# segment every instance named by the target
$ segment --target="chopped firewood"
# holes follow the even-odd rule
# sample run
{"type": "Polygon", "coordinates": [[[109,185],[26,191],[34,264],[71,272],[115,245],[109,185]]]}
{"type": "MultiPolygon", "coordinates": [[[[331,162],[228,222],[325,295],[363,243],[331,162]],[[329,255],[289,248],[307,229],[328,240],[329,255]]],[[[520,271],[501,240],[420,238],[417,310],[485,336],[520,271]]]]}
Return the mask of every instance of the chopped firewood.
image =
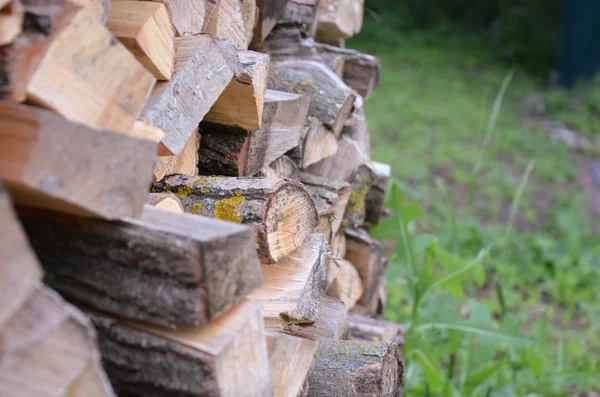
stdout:
{"type": "Polygon", "coordinates": [[[281,15],[289,0],[257,0],[257,6],[259,10],[258,20],[253,33],[253,40],[259,42],[264,41],[274,27],[281,15]]]}
{"type": "Polygon", "coordinates": [[[342,259],[339,260],[331,259],[327,266],[337,266],[338,269],[335,272],[335,278],[327,290],[327,295],[344,302],[347,308],[350,309],[354,307],[363,294],[363,285],[359,274],[353,264],[346,260],[342,259]]]}
{"type": "Polygon", "coordinates": [[[272,63],[269,74],[268,88],[310,96],[309,115],[317,118],[337,135],[341,132],[345,121],[351,112],[355,97],[355,93],[345,85],[341,79],[325,66],[313,61],[290,60],[272,63]]]}
{"type": "Polygon", "coordinates": [[[364,224],[366,212],[366,197],[369,190],[376,179],[375,174],[371,166],[362,164],[355,172],[350,182],[351,184],[351,194],[344,215],[342,226],[347,227],[358,227],[364,224]]]}
{"type": "Polygon", "coordinates": [[[267,347],[269,354],[269,358],[274,390],[274,397],[297,397],[301,396],[307,381],[309,371],[318,347],[318,343],[305,339],[277,332],[267,333],[267,347]]]}
{"type": "Polygon", "coordinates": [[[370,161],[371,157],[370,155],[371,149],[369,129],[362,105],[362,99],[359,100],[358,96],[355,104],[355,108],[351,116],[347,120],[343,129],[343,134],[354,140],[363,154],[363,158],[367,161],[370,161]]]}
{"type": "Polygon", "coordinates": [[[135,322],[114,319],[95,313],[90,314],[98,332],[98,339],[104,367],[118,395],[137,396],[157,396],[161,395],[195,397],[209,396],[222,397],[251,397],[256,396],[273,397],[273,387],[260,305],[245,301],[202,327],[188,327],[176,330],[171,330],[135,322]]]}
{"type": "Polygon", "coordinates": [[[269,177],[290,179],[299,180],[299,172],[298,168],[293,160],[288,157],[289,156],[284,155],[279,158],[270,164],[266,166],[264,166],[261,170],[256,176],[261,177],[269,177]]]}
{"type": "Polygon", "coordinates": [[[382,212],[386,193],[391,171],[390,165],[377,162],[372,162],[376,177],[375,181],[369,190],[366,197],[366,208],[365,221],[373,225],[378,223],[382,212]]]}
{"type": "Polygon", "coordinates": [[[111,0],[74,0],[77,1],[85,2],[89,5],[85,6],[92,11],[88,11],[94,13],[95,17],[101,24],[105,25],[108,18],[108,14],[111,2],[111,0]]]}
{"type": "Polygon", "coordinates": [[[335,340],[322,340],[319,345],[313,366],[309,374],[309,383],[310,387],[308,395],[312,397],[325,397],[334,396],[357,397],[361,396],[388,397],[393,395],[401,384],[404,376],[404,364],[396,343],[335,340]]]}
{"type": "Polygon", "coordinates": [[[256,4],[256,0],[220,0],[214,11],[210,22],[206,26],[205,32],[217,38],[224,39],[231,43],[233,47],[239,50],[247,50],[252,39],[253,33],[258,11],[256,4]]]}
{"type": "Polygon", "coordinates": [[[37,259],[30,245],[19,221],[14,213],[11,201],[8,193],[0,183],[0,250],[3,254],[2,266],[0,266],[0,331],[5,322],[19,309],[33,292],[41,280],[42,276],[42,271],[37,259]]]}
{"type": "Polygon", "coordinates": [[[255,242],[250,228],[203,217],[167,211],[146,205],[140,219],[126,219],[114,222],[65,216],[61,214],[20,209],[20,216],[32,244],[46,272],[45,282],[71,299],[98,309],[124,317],[172,327],[203,324],[218,316],[239,302],[248,294],[262,284],[259,262],[255,252],[255,242]]]}
{"type": "Polygon", "coordinates": [[[316,39],[321,40],[332,40],[350,37],[359,32],[362,26],[363,20],[363,14],[364,0],[320,0],[316,39]]]}
{"type": "Polygon", "coordinates": [[[338,148],[338,143],[336,137],[331,131],[327,130],[323,124],[317,119],[309,116],[303,133],[303,137],[297,147],[290,151],[289,155],[297,164],[300,169],[305,168],[312,164],[316,163],[334,154],[338,148]]]}
{"type": "Polygon", "coordinates": [[[323,295],[321,298],[320,315],[317,321],[311,325],[284,325],[281,331],[285,333],[290,334],[304,338],[318,341],[322,339],[348,339],[349,330],[347,320],[347,309],[344,303],[333,298],[323,295]]]}
{"type": "Polygon", "coordinates": [[[348,318],[352,339],[379,342],[392,342],[397,344],[401,349],[404,345],[404,329],[401,325],[394,322],[383,319],[370,317],[354,313],[349,313],[348,318]]]}
{"type": "Polygon", "coordinates": [[[47,110],[6,101],[0,101],[0,175],[18,204],[48,208],[76,214],[115,218],[127,216],[136,217],[141,213],[151,181],[151,172],[156,156],[156,143],[112,131],[93,128],[71,122],[47,110]]]}
{"type": "Polygon", "coordinates": [[[368,99],[378,84],[381,71],[381,66],[378,58],[370,55],[350,50],[345,50],[350,52],[344,56],[344,68],[343,79],[346,84],[358,92],[364,99],[368,99]]]}
{"type": "Polygon", "coordinates": [[[198,175],[199,152],[201,139],[200,134],[195,130],[190,137],[179,155],[163,156],[157,158],[153,173],[154,177],[154,181],[158,181],[162,179],[167,175],[178,174],[194,176],[198,175]]]}
{"type": "Polygon", "coordinates": [[[387,300],[387,286],[385,278],[385,271],[387,268],[389,262],[387,258],[383,257],[380,265],[381,271],[381,275],[375,286],[374,291],[369,301],[365,303],[357,303],[352,309],[353,312],[368,316],[375,316],[382,315],[385,309],[385,305],[387,300]]]}
{"type": "Polygon", "coordinates": [[[144,1],[119,0],[113,2],[110,8],[106,25],[119,41],[124,44],[149,71],[159,80],[168,80],[173,76],[175,60],[175,32],[167,8],[164,4],[144,1]]]}
{"type": "Polygon", "coordinates": [[[382,260],[380,243],[375,240],[365,231],[361,229],[346,229],[346,259],[350,261],[357,269],[363,282],[364,292],[360,300],[360,304],[365,305],[370,302],[372,297],[376,292],[377,284],[385,271],[385,265],[382,260]]]}
{"type": "Polygon", "coordinates": [[[319,0],[289,0],[282,13],[273,31],[299,28],[305,36],[313,37],[316,33],[319,10],[319,0]]]}
{"type": "Polygon", "coordinates": [[[264,263],[276,263],[302,245],[305,238],[317,226],[317,211],[309,194],[299,182],[288,180],[272,178],[197,177],[183,176],[172,176],[154,184],[155,192],[170,191],[176,193],[181,199],[186,212],[190,212],[232,222],[252,225],[255,229],[258,253],[264,263]]]}
{"type": "Polygon", "coordinates": [[[346,244],[346,239],[344,231],[340,231],[334,235],[331,240],[330,244],[334,257],[339,258],[345,258],[347,249],[346,244]]]}
{"type": "Polygon", "coordinates": [[[75,308],[65,303],[56,292],[40,285],[32,292],[29,298],[0,329],[0,395],[14,397],[57,397],[85,396],[104,397],[114,397],[115,395],[101,365],[94,329],[87,318],[75,308]]]}
{"type": "Polygon", "coordinates": [[[70,120],[102,128],[128,133],[132,130],[136,119],[156,81],[152,74],[137,61],[131,52],[116,39],[96,18],[93,14],[82,8],[73,18],[68,25],[54,35],[49,46],[31,79],[27,84],[27,96],[30,101],[55,111],[70,120]]]}
{"type": "Polygon", "coordinates": [[[157,127],[163,130],[165,135],[161,143],[175,155],[180,154],[189,138],[197,128],[199,123],[229,83],[238,69],[237,53],[226,41],[214,39],[207,35],[200,35],[192,37],[180,37],[176,39],[176,56],[175,73],[170,81],[158,83],[154,89],[140,116],[139,120],[151,126],[157,127]],[[178,52],[185,52],[185,57],[178,52]]]}
{"type": "Polygon", "coordinates": [[[0,46],[8,45],[14,41],[19,36],[22,31],[22,26],[24,18],[24,8],[20,0],[4,0],[0,2],[0,46]]]}
{"type": "Polygon", "coordinates": [[[325,228],[328,232],[329,236],[326,234],[328,238],[337,233],[341,225],[344,213],[351,194],[350,186],[346,183],[341,181],[329,179],[305,173],[300,173],[300,179],[311,195],[319,212],[319,224],[325,228]]]}
{"type": "Polygon", "coordinates": [[[262,127],[263,110],[268,73],[269,55],[250,51],[239,51],[238,56],[241,64],[241,68],[231,81],[206,115],[204,121],[241,128],[248,131],[255,131],[262,127]]]}
{"type": "Polygon", "coordinates": [[[314,324],[319,317],[320,311],[321,298],[325,285],[325,265],[329,252],[329,247],[322,234],[318,233],[312,233],[306,238],[301,246],[293,252],[273,265],[262,265],[262,272],[264,280],[263,286],[249,295],[248,299],[261,303],[264,309],[264,316],[265,324],[268,329],[278,330],[283,325],[297,324],[301,325],[314,324]]]}
{"type": "Polygon", "coordinates": [[[243,129],[225,126],[218,124],[202,122],[200,126],[202,138],[199,163],[200,174],[217,174],[233,176],[251,176],[257,174],[263,167],[268,165],[298,145],[308,110],[310,99],[304,96],[277,91],[267,90],[265,95],[262,128],[255,132],[249,132],[243,129]]]}
{"type": "MultiPolygon", "coordinates": [[[[210,15],[209,9],[213,3],[220,1],[218,0],[149,0],[162,3],[166,5],[173,25],[176,31],[178,36],[194,36],[204,32],[203,27],[207,19],[210,15]]],[[[112,0],[115,2],[120,0],[112,0]]]]}
{"type": "Polygon", "coordinates": [[[184,212],[183,206],[179,198],[174,193],[149,193],[146,203],[155,207],[159,208],[163,210],[175,212],[180,213],[184,212]]]}
{"type": "Polygon", "coordinates": [[[329,45],[335,47],[344,49],[345,47],[345,40],[341,38],[337,39],[327,40],[318,40],[324,44],[329,45]]]}

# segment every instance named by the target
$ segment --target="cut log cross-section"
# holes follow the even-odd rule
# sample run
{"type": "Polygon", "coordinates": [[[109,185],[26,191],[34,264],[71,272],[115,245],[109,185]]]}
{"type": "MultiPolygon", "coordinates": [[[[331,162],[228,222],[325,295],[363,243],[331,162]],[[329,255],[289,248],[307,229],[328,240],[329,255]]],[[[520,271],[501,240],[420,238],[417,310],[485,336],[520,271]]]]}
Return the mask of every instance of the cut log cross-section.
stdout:
{"type": "Polygon", "coordinates": [[[308,193],[301,184],[295,181],[272,178],[195,177],[185,176],[170,176],[152,186],[155,192],[171,191],[180,197],[186,211],[232,222],[248,224],[255,228],[258,253],[264,263],[275,263],[301,246],[306,236],[313,231],[317,223],[317,213],[313,202],[308,193]]]}
{"type": "Polygon", "coordinates": [[[183,213],[178,214],[146,205],[141,218],[112,222],[65,217],[59,214],[20,210],[21,220],[46,272],[46,282],[69,298],[95,308],[127,318],[145,321],[170,327],[204,324],[230,308],[263,283],[252,230],[247,227],[183,213]]]}
{"type": "Polygon", "coordinates": [[[356,397],[363,396],[386,397],[392,396],[401,384],[403,379],[404,369],[402,358],[395,343],[377,342],[351,341],[323,340],[319,346],[314,363],[309,375],[309,397],[324,397],[335,396],[356,397]]]}
{"type": "Polygon", "coordinates": [[[289,156],[284,155],[279,158],[270,164],[262,168],[260,172],[255,176],[260,177],[269,177],[290,179],[299,180],[299,171],[297,166],[293,160],[288,157],[289,156]]]}
{"type": "Polygon", "coordinates": [[[184,212],[183,206],[179,198],[175,194],[171,193],[150,193],[147,198],[146,203],[161,209],[180,213],[184,212]]]}
{"type": "Polygon", "coordinates": [[[202,327],[190,327],[172,330],[108,318],[94,313],[90,314],[98,332],[102,361],[117,393],[129,396],[157,396],[162,395],[196,397],[210,396],[219,397],[273,397],[273,387],[260,305],[244,301],[231,310],[202,327]]]}
{"type": "Polygon", "coordinates": [[[264,308],[265,323],[268,328],[276,330],[280,329],[282,324],[314,324],[319,317],[321,300],[325,285],[325,265],[329,252],[329,247],[322,234],[312,233],[304,240],[303,245],[289,255],[279,261],[274,265],[263,265],[262,270],[264,281],[264,285],[247,297],[261,303],[264,308]]]}
{"type": "Polygon", "coordinates": [[[262,128],[252,133],[239,128],[228,127],[218,124],[202,122],[200,126],[202,134],[199,169],[201,174],[217,174],[233,176],[252,176],[290,150],[298,145],[308,110],[310,99],[304,96],[277,91],[267,90],[265,95],[262,128]]]}
{"type": "Polygon", "coordinates": [[[109,10],[106,26],[136,57],[158,80],[169,80],[174,72],[175,56],[175,32],[167,8],[164,4],[142,1],[119,0],[112,3],[109,10]]]}
{"type": "Polygon", "coordinates": [[[320,314],[319,318],[314,324],[310,325],[285,324],[281,330],[282,332],[308,339],[318,341],[324,339],[347,339],[349,336],[349,331],[347,319],[347,309],[344,303],[335,299],[324,295],[321,299],[320,314]]]}
{"type": "Polygon", "coordinates": [[[156,143],[107,130],[95,129],[71,122],[49,111],[30,106],[0,101],[0,175],[18,204],[42,207],[83,215],[93,215],[107,218],[136,217],[141,213],[151,181],[151,172],[156,156],[156,143]]]}
{"type": "Polygon", "coordinates": [[[309,340],[280,333],[275,332],[273,333],[267,333],[267,348],[269,352],[269,359],[273,381],[274,393],[274,397],[300,397],[306,384],[309,371],[318,347],[317,343],[309,340]]]}

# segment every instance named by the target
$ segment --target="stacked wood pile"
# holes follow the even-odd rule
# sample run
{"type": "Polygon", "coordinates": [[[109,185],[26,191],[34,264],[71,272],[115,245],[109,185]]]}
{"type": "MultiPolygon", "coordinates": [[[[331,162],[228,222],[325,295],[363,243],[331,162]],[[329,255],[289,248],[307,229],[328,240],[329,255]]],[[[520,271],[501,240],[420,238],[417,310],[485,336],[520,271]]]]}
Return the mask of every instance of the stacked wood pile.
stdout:
{"type": "Polygon", "coordinates": [[[380,68],[376,58],[344,48],[344,40],[361,30],[363,0],[0,0],[0,178],[1,243],[4,262],[0,269],[0,396],[261,396],[395,396],[403,379],[402,327],[378,318],[386,302],[385,271],[388,263],[379,244],[367,230],[380,219],[390,168],[371,160],[368,127],[362,106],[377,84],[380,68]]]}

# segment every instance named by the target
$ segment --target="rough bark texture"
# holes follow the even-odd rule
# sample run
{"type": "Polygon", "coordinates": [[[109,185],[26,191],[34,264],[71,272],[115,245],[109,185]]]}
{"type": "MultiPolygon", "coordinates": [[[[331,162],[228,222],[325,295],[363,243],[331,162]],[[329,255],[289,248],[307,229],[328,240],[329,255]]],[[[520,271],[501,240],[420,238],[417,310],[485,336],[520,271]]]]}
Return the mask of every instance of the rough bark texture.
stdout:
{"type": "Polygon", "coordinates": [[[300,183],[294,181],[272,178],[195,177],[181,176],[172,176],[154,184],[155,192],[169,191],[176,193],[180,198],[186,211],[236,223],[243,223],[254,227],[259,255],[265,263],[275,263],[301,246],[306,236],[313,231],[317,224],[317,212],[308,193],[300,183]]]}
{"type": "Polygon", "coordinates": [[[310,389],[308,395],[312,397],[332,397],[336,396],[355,397],[362,396],[385,397],[392,397],[402,382],[404,369],[404,365],[396,344],[383,342],[323,340],[320,344],[309,378],[310,389]]]}
{"type": "Polygon", "coordinates": [[[22,210],[21,218],[32,244],[46,271],[45,281],[69,298],[104,311],[128,318],[145,321],[170,327],[204,324],[229,309],[263,283],[251,229],[245,227],[187,214],[178,214],[147,206],[140,219],[111,222],[66,217],[59,214],[22,210]]]}
{"type": "Polygon", "coordinates": [[[279,19],[289,0],[257,0],[257,6],[259,9],[259,14],[257,23],[254,30],[253,40],[259,42],[265,40],[279,19]]]}
{"type": "Polygon", "coordinates": [[[334,134],[325,128],[323,124],[316,118],[312,117],[308,117],[303,133],[298,146],[289,152],[289,156],[295,161],[299,168],[305,168],[312,164],[316,163],[334,154],[338,148],[337,140],[334,134]]]}
{"type": "Polygon", "coordinates": [[[344,303],[333,298],[323,295],[321,299],[320,313],[319,317],[315,323],[311,325],[306,324],[302,325],[287,324],[283,325],[281,331],[285,333],[298,336],[304,338],[317,341],[324,339],[347,339],[349,336],[349,330],[347,320],[347,309],[344,303]]]}
{"type": "Polygon", "coordinates": [[[287,156],[285,155],[279,158],[270,164],[266,166],[264,166],[261,170],[256,176],[261,177],[269,177],[289,179],[299,180],[299,171],[297,166],[295,162],[287,156]]]}
{"type": "Polygon", "coordinates": [[[336,75],[323,65],[313,61],[290,60],[272,63],[269,74],[268,88],[305,95],[311,98],[309,110],[309,115],[317,118],[337,135],[341,132],[344,122],[350,114],[356,94],[336,75]]]}
{"type": "Polygon", "coordinates": [[[88,319],[75,308],[65,303],[57,293],[39,284],[29,298],[0,329],[0,395],[14,397],[114,397],[115,395],[100,364],[100,357],[96,344],[96,335],[88,319]]]}
{"type": "Polygon", "coordinates": [[[283,30],[296,28],[301,30],[303,35],[311,37],[315,35],[317,26],[319,11],[319,4],[320,0],[289,0],[273,30],[272,34],[279,30],[283,30]]]}
{"type": "Polygon", "coordinates": [[[378,224],[382,213],[384,201],[391,172],[391,167],[386,164],[374,162],[373,165],[376,177],[375,182],[370,188],[367,194],[365,203],[366,207],[365,221],[371,224],[378,224]]]}
{"type": "Polygon", "coordinates": [[[119,395],[143,397],[152,396],[213,397],[252,397],[257,396],[274,397],[260,306],[244,301],[220,317],[201,327],[189,327],[174,331],[142,324],[116,320],[93,313],[92,318],[97,329],[103,364],[119,395]]]}
{"type": "Polygon", "coordinates": [[[364,292],[359,302],[363,305],[368,304],[375,293],[378,282],[383,276],[385,272],[385,265],[382,261],[381,250],[381,245],[375,240],[365,231],[361,229],[346,229],[346,259],[350,261],[357,269],[363,282],[364,292]]]}
{"type": "Polygon", "coordinates": [[[307,389],[306,385],[309,370],[313,361],[318,345],[316,342],[276,332],[267,335],[267,347],[269,351],[269,356],[271,371],[273,379],[274,393],[274,397],[300,397],[307,389]]]}
{"type": "Polygon", "coordinates": [[[378,318],[374,318],[355,313],[348,313],[348,320],[352,339],[379,342],[391,342],[396,343],[401,350],[404,345],[404,328],[399,324],[386,320],[378,318]]]}

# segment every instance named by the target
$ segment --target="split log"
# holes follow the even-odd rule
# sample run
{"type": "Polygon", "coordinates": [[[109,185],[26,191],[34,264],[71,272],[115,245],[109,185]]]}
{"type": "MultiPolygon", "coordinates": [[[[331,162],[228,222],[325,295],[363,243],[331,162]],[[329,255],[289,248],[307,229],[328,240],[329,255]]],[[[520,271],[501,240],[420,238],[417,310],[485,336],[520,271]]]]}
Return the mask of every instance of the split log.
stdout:
{"type": "Polygon", "coordinates": [[[41,279],[43,274],[37,259],[30,245],[19,221],[14,213],[10,198],[4,187],[0,183],[0,250],[3,254],[3,261],[0,267],[0,330],[9,318],[16,313],[34,291],[41,279]]]}
{"type": "Polygon", "coordinates": [[[305,339],[279,333],[276,332],[271,334],[267,333],[267,348],[269,352],[269,358],[274,390],[274,397],[297,397],[301,396],[307,382],[308,374],[318,346],[316,342],[305,339]]]}
{"type": "Polygon", "coordinates": [[[190,212],[232,222],[248,224],[255,228],[258,253],[264,263],[275,263],[301,246],[305,238],[317,226],[317,213],[309,194],[300,183],[295,181],[271,178],[192,177],[188,176],[172,176],[154,184],[154,192],[170,191],[176,193],[181,199],[186,212],[190,212]]]}
{"type": "Polygon", "coordinates": [[[388,184],[391,172],[391,168],[390,165],[377,162],[373,162],[373,167],[377,178],[369,190],[366,197],[366,208],[365,221],[373,225],[378,224],[382,213],[388,184]]]}
{"type": "Polygon", "coordinates": [[[92,319],[97,328],[103,364],[118,394],[139,397],[164,395],[198,397],[204,396],[227,397],[250,397],[257,396],[274,397],[260,305],[244,301],[231,310],[201,327],[189,327],[178,330],[172,330],[126,321],[112,319],[93,313],[92,319]]]}
{"type": "Polygon", "coordinates": [[[347,249],[346,243],[346,239],[344,231],[340,231],[334,235],[331,240],[330,244],[334,257],[345,258],[347,249]]]}
{"type": "Polygon", "coordinates": [[[155,207],[159,208],[163,210],[175,212],[180,213],[184,212],[183,206],[180,200],[175,194],[171,193],[150,193],[147,198],[146,203],[155,207]]]}
{"type": "Polygon", "coordinates": [[[323,295],[321,298],[320,315],[316,322],[311,325],[299,325],[289,324],[283,325],[281,332],[312,340],[319,341],[323,339],[347,339],[349,336],[349,331],[347,319],[347,309],[344,303],[333,298],[323,295]]]}
{"type": "Polygon", "coordinates": [[[289,0],[282,13],[273,31],[284,30],[297,28],[301,29],[303,35],[310,37],[314,36],[316,32],[319,12],[319,0],[289,0]]]}
{"type": "Polygon", "coordinates": [[[336,137],[333,133],[326,129],[324,125],[316,118],[309,116],[303,132],[303,136],[298,146],[289,152],[289,156],[295,161],[299,168],[306,168],[310,165],[314,164],[336,153],[338,147],[338,143],[336,137]]]}
{"type": "Polygon", "coordinates": [[[282,324],[298,324],[302,325],[313,324],[319,318],[321,298],[325,285],[326,260],[330,252],[329,247],[322,234],[318,233],[312,233],[306,238],[301,246],[293,252],[273,265],[262,265],[262,272],[264,280],[264,285],[248,296],[248,299],[261,303],[264,309],[264,319],[266,327],[270,329],[279,330],[282,324]]]}
{"type": "Polygon", "coordinates": [[[215,39],[205,35],[190,37],[180,37],[176,39],[176,54],[175,73],[169,82],[159,82],[154,89],[140,116],[139,120],[147,125],[161,129],[166,134],[161,142],[174,155],[180,154],[184,146],[198,126],[200,122],[229,83],[238,69],[237,54],[227,42],[215,39]]]}
{"type": "Polygon", "coordinates": [[[168,80],[173,76],[175,59],[175,32],[166,6],[161,3],[146,2],[138,1],[121,0],[113,2],[110,8],[106,25],[112,34],[131,51],[142,64],[159,80],[168,80]]]}
{"type": "Polygon", "coordinates": [[[169,175],[178,174],[194,176],[198,175],[199,152],[201,140],[200,135],[196,129],[192,134],[184,146],[180,154],[179,155],[161,156],[157,158],[153,173],[154,177],[154,181],[158,181],[169,175]]]}
{"type": "Polygon", "coordinates": [[[299,172],[295,162],[288,157],[284,155],[279,158],[270,164],[266,166],[264,166],[261,170],[256,176],[261,177],[269,177],[278,178],[299,180],[299,172]]]}
{"type": "Polygon", "coordinates": [[[348,313],[348,320],[352,339],[377,342],[389,342],[396,343],[401,350],[404,345],[404,329],[401,325],[394,322],[378,318],[374,318],[354,313],[348,313]]]}
{"type": "Polygon", "coordinates": [[[340,134],[345,121],[351,113],[355,97],[355,93],[345,85],[343,81],[330,70],[324,66],[314,61],[291,61],[272,62],[269,74],[268,88],[306,95],[311,98],[309,110],[309,115],[317,118],[326,126],[331,129],[336,136],[340,134]]]}
{"type": "Polygon", "coordinates": [[[387,300],[387,285],[385,277],[385,271],[388,265],[388,258],[382,257],[380,266],[382,274],[376,284],[375,291],[368,302],[359,303],[352,308],[352,311],[356,313],[372,317],[382,315],[385,309],[385,305],[387,300]]]}
{"type": "Polygon", "coordinates": [[[111,222],[64,216],[60,214],[25,210],[20,212],[22,222],[46,272],[45,282],[69,298],[98,309],[124,317],[171,327],[205,324],[238,303],[248,294],[263,283],[251,228],[202,217],[175,213],[146,205],[141,218],[111,222]]]}
{"type": "Polygon", "coordinates": [[[319,345],[313,367],[309,374],[309,381],[310,387],[308,395],[312,397],[347,396],[347,397],[358,396],[388,397],[393,395],[402,383],[404,372],[404,364],[396,343],[353,341],[323,340],[319,345]]]}
{"type": "Polygon", "coordinates": [[[355,141],[362,154],[366,162],[371,160],[370,152],[371,154],[370,134],[368,124],[362,107],[363,105],[362,97],[358,97],[355,101],[353,114],[347,120],[343,129],[343,134],[355,141]]]}
{"type": "Polygon", "coordinates": [[[88,319],[80,312],[64,302],[56,292],[39,285],[22,307],[10,318],[0,330],[0,395],[14,397],[59,397],[91,396],[96,397],[114,397],[115,395],[100,364],[100,357],[96,344],[96,335],[88,319]]]}
{"type": "Polygon", "coordinates": [[[259,10],[258,20],[253,33],[253,41],[259,42],[264,41],[276,24],[284,10],[289,0],[257,0],[257,6],[259,10]]]}
{"type": "Polygon", "coordinates": [[[135,58],[96,18],[93,14],[82,8],[73,18],[68,25],[54,35],[42,59],[27,85],[27,96],[30,101],[54,111],[73,121],[126,133],[131,132],[136,119],[156,81],[154,77],[135,58]]]}
{"type": "Polygon", "coordinates": [[[20,0],[4,0],[0,2],[0,46],[2,46],[10,44],[21,34],[24,17],[24,8],[20,0]]]}
{"type": "Polygon", "coordinates": [[[381,65],[378,58],[370,55],[350,50],[345,50],[350,52],[344,56],[344,68],[343,79],[345,83],[360,94],[364,99],[368,99],[378,84],[381,71],[381,65]]]}
{"type": "Polygon", "coordinates": [[[156,143],[107,130],[95,129],[71,122],[49,111],[30,106],[0,101],[0,175],[18,204],[48,208],[76,214],[115,218],[127,216],[136,217],[141,213],[151,181],[151,172],[156,156],[156,143]]]}
{"type": "Polygon", "coordinates": [[[365,231],[361,229],[346,229],[346,247],[347,245],[346,257],[356,268],[363,282],[364,292],[359,302],[361,305],[365,305],[371,301],[371,299],[376,292],[377,285],[380,279],[384,276],[386,263],[382,263],[381,248],[380,243],[375,240],[365,231]]]}
{"type": "Polygon", "coordinates": [[[239,50],[247,50],[252,39],[256,20],[258,13],[256,5],[256,0],[219,0],[219,4],[217,5],[211,18],[211,22],[206,25],[205,32],[217,38],[227,40],[235,48],[239,50]]]}
{"type": "Polygon", "coordinates": [[[316,176],[306,173],[300,173],[300,179],[313,198],[319,214],[319,229],[322,229],[328,239],[332,236],[337,233],[341,226],[342,221],[351,193],[350,187],[347,183],[316,176]]]}
{"type": "Polygon", "coordinates": [[[327,290],[327,295],[344,302],[348,309],[352,309],[356,304],[363,294],[363,285],[359,274],[353,264],[346,260],[342,259],[338,260],[333,259],[329,261],[328,266],[336,266],[337,268],[333,281],[327,290]]]}
{"type": "Polygon", "coordinates": [[[347,38],[359,33],[362,27],[363,17],[364,0],[321,0],[320,4],[316,38],[319,40],[331,40],[347,38]]]}
{"type": "Polygon", "coordinates": [[[204,122],[200,124],[202,139],[200,154],[199,170],[201,174],[215,174],[233,176],[251,176],[256,174],[264,167],[276,160],[298,144],[307,113],[310,99],[304,96],[282,92],[267,90],[265,95],[262,128],[255,132],[249,132],[242,129],[204,122]]]}
{"type": "Polygon", "coordinates": [[[165,4],[168,10],[173,25],[176,31],[178,36],[194,36],[204,32],[203,28],[207,20],[210,16],[212,8],[212,4],[221,0],[215,0],[211,1],[207,0],[149,0],[165,4]]]}
{"type": "Polygon", "coordinates": [[[248,131],[255,131],[261,128],[263,116],[263,111],[268,74],[269,58],[268,54],[263,54],[252,51],[239,51],[238,56],[241,64],[241,68],[206,115],[204,121],[241,128],[248,131]]]}

